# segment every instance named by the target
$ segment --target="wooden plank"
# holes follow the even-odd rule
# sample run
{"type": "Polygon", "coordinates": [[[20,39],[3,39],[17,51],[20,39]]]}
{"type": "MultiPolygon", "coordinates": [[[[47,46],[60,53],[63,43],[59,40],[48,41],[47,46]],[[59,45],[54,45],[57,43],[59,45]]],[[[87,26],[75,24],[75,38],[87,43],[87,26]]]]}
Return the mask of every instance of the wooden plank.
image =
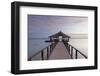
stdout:
{"type": "Polygon", "coordinates": [[[52,59],[52,60],[55,59],[71,59],[71,57],[68,52],[68,51],[63,43],[64,42],[58,42],[52,53],[49,58],[49,60],[52,59]]]}

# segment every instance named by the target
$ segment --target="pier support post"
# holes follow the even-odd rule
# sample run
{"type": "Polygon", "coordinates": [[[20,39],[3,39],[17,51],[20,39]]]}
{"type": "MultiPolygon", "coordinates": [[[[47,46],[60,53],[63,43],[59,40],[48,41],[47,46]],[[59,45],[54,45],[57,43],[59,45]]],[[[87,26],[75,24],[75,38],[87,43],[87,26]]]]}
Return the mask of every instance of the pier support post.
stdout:
{"type": "Polygon", "coordinates": [[[77,53],[78,51],[76,49],[76,53],[75,57],[77,60],[78,56],[77,58],[77,53]]]}
{"type": "Polygon", "coordinates": [[[73,60],[73,47],[71,47],[71,57],[73,60]]]}
{"type": "Polygon", "coordinates": [[[49,57],[49,50],[47,46],[47,61],[49,57]]]}
{"type": "Polygon", "coordinates": [[[42,49],[41,54],[41,59],[44,60],[44,54],[42,49]]]}

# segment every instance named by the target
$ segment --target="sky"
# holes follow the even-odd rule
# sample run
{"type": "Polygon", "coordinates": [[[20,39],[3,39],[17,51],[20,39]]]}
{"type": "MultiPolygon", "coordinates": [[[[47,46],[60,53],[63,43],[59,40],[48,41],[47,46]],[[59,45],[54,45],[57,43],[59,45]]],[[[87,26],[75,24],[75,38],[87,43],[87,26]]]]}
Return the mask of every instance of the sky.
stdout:
{"type": "Polygon", "coordinates": [[[51,15],[53,16],[47,15],[28,15],[28,34],[29,38],[34,38],[47,37],[60,31],[64,32],[66,34],[87,34],[88,30],[88,17],[74,16],[55,16],[51,15]]]}

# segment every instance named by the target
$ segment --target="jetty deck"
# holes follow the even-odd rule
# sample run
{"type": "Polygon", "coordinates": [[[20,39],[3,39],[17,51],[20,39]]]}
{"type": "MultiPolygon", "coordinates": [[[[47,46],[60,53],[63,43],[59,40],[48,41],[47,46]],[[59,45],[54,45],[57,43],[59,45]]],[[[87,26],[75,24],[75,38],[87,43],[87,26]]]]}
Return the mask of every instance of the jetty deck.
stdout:
{"type": "Polygon", "coordinates": [[[64,42],[58,42],[54,49],[53,50],[53,51],[49,58],[50,60],[53,59],[71,59],[71,57],[68,52],[68,51],[63,43],[64,42]]]}

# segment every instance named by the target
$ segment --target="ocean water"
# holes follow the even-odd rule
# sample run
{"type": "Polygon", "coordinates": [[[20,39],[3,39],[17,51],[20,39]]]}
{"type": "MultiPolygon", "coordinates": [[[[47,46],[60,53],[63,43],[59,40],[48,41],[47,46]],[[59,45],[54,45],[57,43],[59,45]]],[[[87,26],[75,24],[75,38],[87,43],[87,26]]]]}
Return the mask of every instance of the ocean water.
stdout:
{"type": "MultiPolygon", "coordinates": [[[[49,39],[47,38],[42,38],[36,39],[32,38],[34,39],[29,39],[28,42],[28,58],[29,58],[36,53],[49,45],[51,44],[48,42],[46,42],[44,41],[49,39]]],[[[70,39],[69,44],[70,44],[76,48],[80,51],[87,56],[88,56],[88,39],[81,39],[77,38],[79,39],[74,38],[76,39],[70,39]]],[[[36,58],[33,58],[33,60],[41,60],[39,59],[41,58],[39,54],[36,58]]],[[[84,58],[79,54],[78,54],[78,58],[84,58]]]]}
{"type": "MultiPolygon", "coordinates": [[[[41,50],[49,45],[51,44],[49,43],[44,41],[49,39],[47,38],[40,38],[36,39],[35,37],[35,39],[33,38],[31,39],[29,39],[28,42],[28,58],[29,58],[38,52],[41,51],[41,50]]],[[[36,57],[36,59],[37,59],[37,58],[36,57]]]]}
{"type": "MultiPolygon", "coordinates": [[[[83,38],[79,39],[80,38],[76,39],[77,38],[73,39],[70,39],[69,44],[70,44],[76,48],[77,49],[88,57],[88,39],[87,38],[83,38]]],[[[81,55],[79,55],[78,58],[83,58],[83,56],[81,55]]]]}

